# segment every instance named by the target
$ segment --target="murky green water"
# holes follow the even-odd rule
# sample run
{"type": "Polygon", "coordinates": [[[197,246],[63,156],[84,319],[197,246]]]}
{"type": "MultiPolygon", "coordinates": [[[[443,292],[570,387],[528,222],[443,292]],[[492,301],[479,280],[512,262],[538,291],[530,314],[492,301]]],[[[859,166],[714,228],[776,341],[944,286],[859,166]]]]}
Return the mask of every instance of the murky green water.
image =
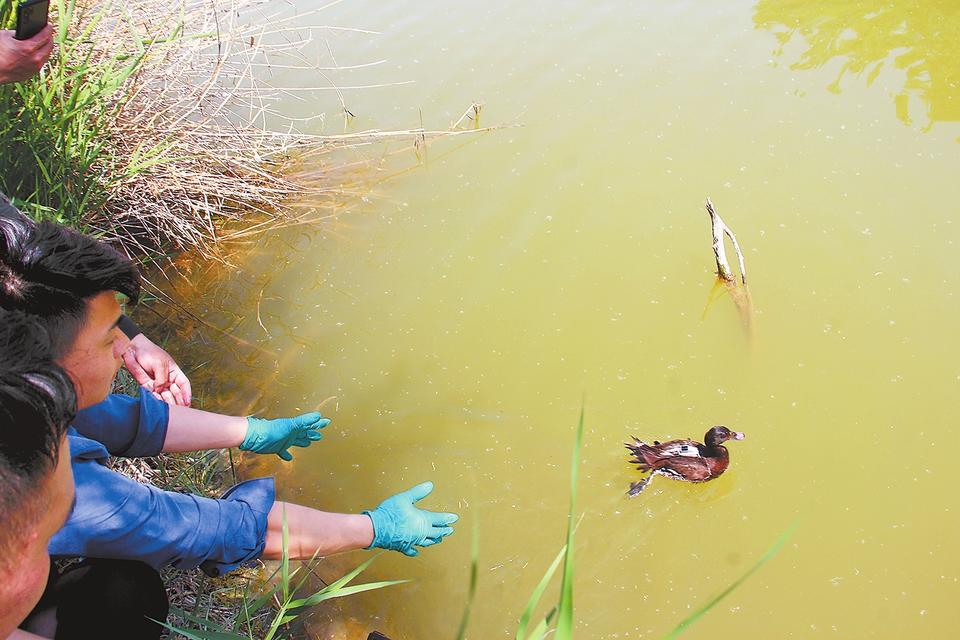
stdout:
{"type": "MultiPolygon", "coordinates": [[[[960,513],[954,487],[960,357],[957,251],[960,160],[960,8],[953,2],[520,3],[495,1],[478,4],[344,2],[308,21],[382,31],[381,35],[327,32],[340,65],[386,59],[388,63],[336,76],[342,86],[412,80],[412,84],[345,93],[354,131],[374,126],[445,128],[474,100],[485,100],[481,123],[523,125],[428,148],[425,167],[380,186],[375,197],[316,232],[288,231],[266,237],[233,275],[210,277],[193,309],[257,348],[193,345],[192,357],[222,380],[207,393],[228,408],[286,414],[322,405],[333,420],[323,441],[280,470],[283,497],[330,510],[357,511],[427,478],[438,484],[425,506],[462,513],[458,534],[414,561],[392,554],[376,561],[370,577],[415,579],[413,584],[348,600],[312,623],[320,637],[365,637],[358,630],[380,629],[395,640],[454,637],[467,590],[471,523],[480,518],[479,590],[469,638],[510,638],[530,592],[564,541],[570,453],[582,397],[586,399],[586,430],[578,510],[583,516],[576,547],[576,633],[581,638],[657,638],[746,570],[794,520],[800,527],[779,555],[688,633],[692,638],[866,638],[949,637],[960,625],[960,513]],[[745,431],[747,440],[731,444],[731,470],[700,487],[659,479],[638,499],[623,497],[633,473],[621,443],[632,434],[652,439],[701,435],[713,423],[745,431]],[[705,196],[710,196],[744,245],[757,316],[752,345],[744,338],[732,300],[720,297],[703,315],[714,282],[705,196]]],[[[289,102],[290,115],[330,112],[324,132],[342,131],[335,93],[289,102]]],[[[366,557],[356,552],[323,565],[328,577],[366,557]]],[[[277,83],[319,85],[316,76],[286,74],[277,83]]]]}

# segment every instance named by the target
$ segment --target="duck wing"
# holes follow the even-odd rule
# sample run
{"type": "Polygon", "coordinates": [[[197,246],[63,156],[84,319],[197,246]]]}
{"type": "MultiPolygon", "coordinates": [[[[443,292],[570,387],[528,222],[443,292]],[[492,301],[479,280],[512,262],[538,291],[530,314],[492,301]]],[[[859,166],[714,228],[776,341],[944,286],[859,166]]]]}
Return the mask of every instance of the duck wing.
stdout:
{"type": "Polygon", "coordinates": [[[698,444],[691,440],[672,440],[664,443],[656,442],[650,445],[633,436],[634,443],[625,443],[626,448],[633,454],[632,462],[638,465],[639,471],[647,471],[661,467],[661,462],[665,460],[671,460],[675,458],[686,458],[697,460],[704,459],[698,444]]]}
{"type": "Polygon", "coordinates": [[[697,442],[690,440],[675,440],[660,444],[657,448],[658,454],[662,457],[685,457],[702,458],[703,456],[700,450],[700,446],[697,442]]]}

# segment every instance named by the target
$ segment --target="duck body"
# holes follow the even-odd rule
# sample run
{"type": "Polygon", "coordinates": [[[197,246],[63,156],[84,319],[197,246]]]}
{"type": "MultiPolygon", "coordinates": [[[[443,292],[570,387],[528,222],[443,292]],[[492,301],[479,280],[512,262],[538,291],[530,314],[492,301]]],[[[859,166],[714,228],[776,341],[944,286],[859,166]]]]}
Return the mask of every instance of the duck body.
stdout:
{"type": "Polygon", "coordinates": [[[732,431],[724,426],[717,426],[710,429],[705,436],[705,445],[689,439],[682,439],[648,444],[634,436],[634,443],[624,443],[632,455],[630,462],[637,465],[637,470],[651,474],[640,481],[632,483],[627,494],[632,497],[638,495],[647,486],[654,476],[661,475],[677,480],[699,483],[711,480],[721,475],[729,466],[729,451],[721,444],[728,440],[741,440],[745,436],[741,433],[732,431]]]}

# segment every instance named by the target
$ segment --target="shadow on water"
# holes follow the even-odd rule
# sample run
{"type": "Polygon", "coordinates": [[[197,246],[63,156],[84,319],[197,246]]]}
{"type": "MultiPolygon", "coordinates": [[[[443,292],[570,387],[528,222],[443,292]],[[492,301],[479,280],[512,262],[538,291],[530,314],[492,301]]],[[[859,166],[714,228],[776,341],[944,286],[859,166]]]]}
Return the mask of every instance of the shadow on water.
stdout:
{"type": "Polygon", "coordinates": [[[840,93],[842,80],[846,74],[865,75],[869,87],[885,68],[893,68],[905,74],[902,86],[894,96],[896,116],[905,124],[919,123],[928,132],[936,122],[960,122],[960,4],[952,0],[929,2],[917,0],[870,1],[854,3],[847,0],[829,0],[813,3],[802,0],[761,0],[756,6],[753,19],[756,28],[771,31],[780,43],[773,55],[782,57],[786,47],[799,37],[807,47],[789,67],[795,70],[819,69],[836,59],[844,61],[837,76],[827,87],[831,92],[840,93]]]}

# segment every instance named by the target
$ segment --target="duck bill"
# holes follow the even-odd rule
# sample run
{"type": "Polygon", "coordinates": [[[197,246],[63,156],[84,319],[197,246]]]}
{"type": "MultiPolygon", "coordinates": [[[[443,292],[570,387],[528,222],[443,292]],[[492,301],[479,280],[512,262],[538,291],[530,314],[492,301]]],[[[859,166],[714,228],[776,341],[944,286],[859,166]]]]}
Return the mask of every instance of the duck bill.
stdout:
{"type": "Polygon", "coordinates": [[[745,436],[742,432],[732,432],[730,437],[734,440],[743,440],[745,436]]]}

